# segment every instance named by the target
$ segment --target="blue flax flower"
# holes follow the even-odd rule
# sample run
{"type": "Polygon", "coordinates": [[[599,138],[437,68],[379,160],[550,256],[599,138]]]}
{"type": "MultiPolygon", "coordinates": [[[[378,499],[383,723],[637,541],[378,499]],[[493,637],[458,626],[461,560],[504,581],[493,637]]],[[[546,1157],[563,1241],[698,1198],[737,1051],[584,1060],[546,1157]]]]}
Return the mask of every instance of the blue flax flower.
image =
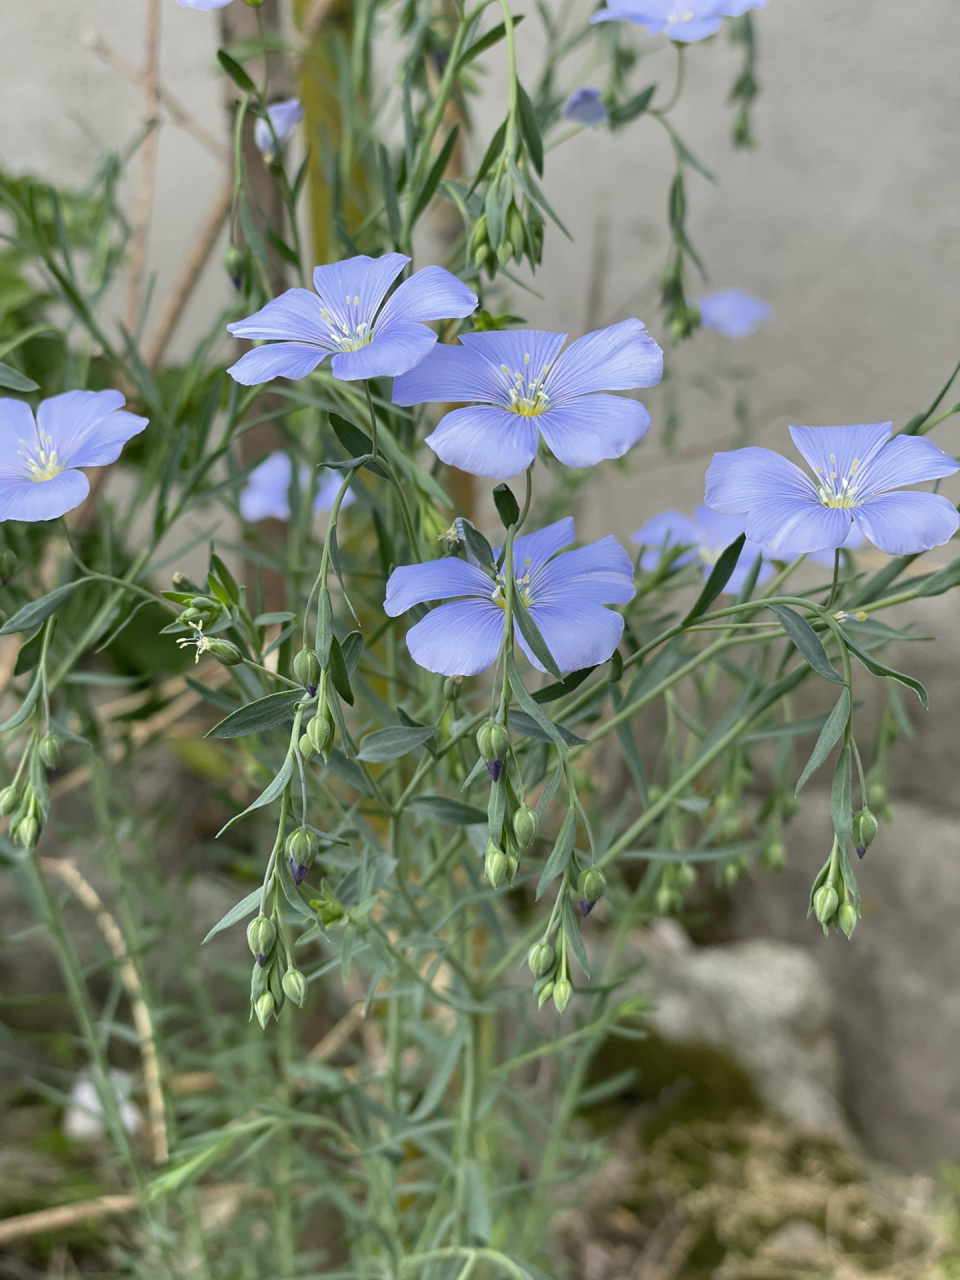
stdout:
{"type": "Polygon", "coordinates": [[[608,119],[608,112],[602,100],[600,91],[591,87],[581,87],[570,96],[563,109],[563,115],[567,119],[590,127],[605,123],[608,119]]]}
{"type": "Polygon", "coordinates": [[[768,0],[608,0],[609,7],[594,16],[592,22],[626,20],[644,26],[651,35],[663,32],[672,40],[685,43],[694,42],[715,34],[725,16],[740,16],[748,10],[765,6],[768,0]]]}
{"type": "Polygon", "coordinates": [[[701,311],[701,323],[703,327],[713,329],[726,337],[739,338],[748,336],[762,323],[771,318],[773,309],[763,300],[739,289],[719,290],[693,300],[701,311]]]}
{"type": "Polygon", "coordinates": [[[892,492],[899,487],[949,476],[960,469],[955,461],[924,437],[900,435],[891,438],[891,423],[831,427],[790,427],[793,441],[814,472],[813,479],[784,457],[764,448],[752,447],[715,455],[707,471],[705,501],[712,509],[729,514],[744,514],[747,537],[785,556],[838,548],[846,543],[853,524],[882,551],[894,555],[918,553],[949,541],[960,523],[956,508],[943,496],[922,492],[892,492]]]}
{"type": "Polygon", "coordinates": [[[331,370],[335,378],[350,381],[386,376],[395,377],[411,369],[423,359],[436,343],[436,334],[425,325],[427,321],[470,315],[477,305],[477,296],[451,273],[438,266],[426,266],[407,280],[384,302],[388,290],[410,259],[392,252],[375,259],[363,255],[314,269],[315,294],[299,287],[288,290],[252,316],[226,326],[234,336],[271,343],[248,352],[227,371],[242,385],[258,385],[279,376],[294,380],[308,375],[328,354],[333,355],[331,370]]]}
{"type": "Polygon", "coordinates": [[[42,521],[56,518],[78,506],[89,494],[88,480],[79,468],[104,466],[117,460],[126,441],[146,428],[148,420],[123,411],[124,395],[114,390],[96,392],[75,390],[42,401],[35,417],[26,402],[0,398],[0,520],[42,521]]]}
{"type": "Polygon", "coordinates": [[[276,160],[276,144],[282,150],[293,135],[297,127],[304,117],[304,111],[299,100],[295,98],[270,105],[267,109],[268,120],[262,117],[257,119],[254,129],[254,138],[255,144],[268,164],[276,160]]]}
{"type": "MultiPolygon", "coordinates": [[[[288,520],[291,512],[289,495],[292,479],[292,464],[289,455],[281,451],[276,451],[265,458],[250,474],[239,496],[240,513],[245,520],[252,523],[269,518],[288,520]]],[[[320,483],[312,505],[313,515],[332,508],[342,483],[342,474],[321,468],[319,479],[320,483]]],[[[297,470],[301,494],[310,490],[311,468],[305,463],[297,470]]],[[[354,501],[353,494],[348,491],[341,505],[341,509],[354,501]]]]}
{"type": "MultiPolygon", "coordinates": [[[[700,563],[706,579],[722,553],[744,530],[744,517],[740,515],[723,515],[702,505],[695,508],[692,518],[675,511],[664,511],[653,517],[631,536],[631,540],[645,548],[640,559],[640,568],[649,573],[658,566],[663,549],[683,547],[690,548],[676,557],[675,564],[700,563]]],[[[765,557],[757,581],[762,583],[772,576],[773,568],[767,561],[768,553],[758,544],[746,541],[736,567],[725,588],[726,592],[736,594],[741,590],[759,554],[765,557]]]]}
{"type": "Polygon", "coordinates": [[[231,2],[231,0],[177,0],[178,6],[207,11],[223,8],[231,2]]]}
{"type": "MultiPolygon", "coordinates": [[[[623,619],[604,605],[629,602],[635,595],[631,558],[611,535],[583,548],[557,554],[574,540],[574,522],[569,516],[537,532],[516,538],[514,545],[514,574],[519,592],[560,670],[566,673],[605,662],[611,657],[623,633],[623,619]]],[[[414,661],[427,670],[446,675],[474,676],[490,667],[498,657],[504,630],[503,576],[492,577],[475,563],[453,557],[395,569],[387,583],[385,612],[394,617],[426,601],[447,600],[411,628],[406,642],[414,661]]],[[[536,668],[544,670],[515,626],[516,640],[536,668]]]]}
{"type": "Polygon", "coordinates": [[[645,435],[651,416],[640,402],[599,392],[603,389],[625,390],[656,385],[662,377],[663,353],[638,319],[630,319],[582,337],[560,354],[567,335],[532,330],[488,331],[461,335],[459,345],[437,345],[424,361],[393,384],[393,403],[406,406],[427,402],[472,401],[480,403],[448,413],[425,441],[443,461],[471,474],[502,479],[522,472],[535,460],[540,434],[555,456],[566,466],[583,467],[623,455],[645,435]]]}

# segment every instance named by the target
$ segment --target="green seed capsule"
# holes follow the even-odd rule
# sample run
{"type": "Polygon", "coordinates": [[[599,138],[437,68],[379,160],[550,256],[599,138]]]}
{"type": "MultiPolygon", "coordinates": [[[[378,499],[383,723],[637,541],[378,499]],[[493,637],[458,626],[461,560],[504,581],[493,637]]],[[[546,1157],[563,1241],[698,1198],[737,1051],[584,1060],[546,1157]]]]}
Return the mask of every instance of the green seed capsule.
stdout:
{"type": "Polygon", "coordinates": [[[570,1001],[573,989],[571,983],[565,979],[561,979],[555,983],[553,990],[553,1001],[558,1013],[563,1014],[570,1001]]]}
{"type": "Polygon", "coordinates": [[[304,648],[299,651],[294,658],[293,667],[296,678],[305,688],[316,688],[320,679],[321,668],[318,656],[313,649],[304,648]]]}
{"type": "Polygon", "coordinates": [[[267,956],[272,951],[276,937],[276,928],[272,921],[266,917],[261,915],[249,923],[247,930],[247,937],[249,948],[254,956],[267,956]]]}
{"type": "Polygon", "coordinates": [[[205,649],[223,666],[232,666],[241,664],[244,660],[243,655],[238,646],[231,641],[219,638],[213,638],[206,641],[205,649]]]}
{"type": "Polygon", "coordinates": [[[854,842],[861,857],[872,843],[878,833],[879,825],[877,818],[869,808],[865,807],[854,815],[853,826],[854,842]]]}
{"type": "Polygon", "coordinates": [[[510,739],[508,731],[503,725],[493,721],[488,721],[477,733],[477,744],[481,755],[486,762],[502,761],[505,757],[510,745],[510,739]]]}
{"type": "Polygon", "coordinates": [[[850,939],[857,923],[858,916],[855,908],[852,903],[847,901],[840,906],[837,917],[837,922],[841,930],[848,939],[850,939]]]}
{"type": "Polygon", "coordinates": [[[535,811],[523,804],[516,811],[513,818],[513,830],[519,849],[527,849],[537,837],[539,826],[539,820],[535,811]]]}
{"type": "Polygon", "coordinates": [[[275,1001],[273,995],[268,991],[266,991],[256,1000],[254,1008],[256,1015],[262,1029],[265,1029],[268,1021],[273,1014],[275,1009],[275,1001]]]}
{"type": "Polygon", "coordinates": [[[7,816],[14,812],[20,803],[20,797],[16,788],[12,785],[4,788],[0,792],[0,816],[7,816]]]}
{"type": "Polygon", "coordinates": [[[307,990],[306,982],[303,974],[299,970],[291,969],[285,973],[282,982],[283,993],[300,1008],[304,1006],[307,990]]]}
{"type": "Polygon", "coordinates": [[[51,770],[59,766],[61,759],[61,748],[60,741],[54,733],[47,733],[41,740],[38,748],[40,757],[44,765],[51,770]]]}
{"type": "Polygon", "coordinates": [[[499,888],[507,872],[508,866],[506,855],[496,846],[491,841],[488,845],[485,861],[485,872],[488,883],[495,889],[499,888]]]}
{"type": "Polygon", "coordinates": [[[544,1005],[553,995],[555,986],[554,982],[547,982],[538,994],[538,1008],[542,1009],[544,1005]]]}
{"type": "Polygon", "coordinates": [[[555,962],[555,950],[549,942],[541,941],[532,946],[528,953],[527,961],[529,969],[535,977],[542,977],[551,970],[555,962]]]}
{"type": "Polygon", "coordinates": [[[306,732],[310,739],[316,752],[322,754],[330,743],[332,736],[331,727],[325,715],[319,714],[311,719],[307,726],[306,732]]]}
{"type": "Polygon", "coordinates": [[[15,838],[25,850],[31,850],[36,846],[40,832],[39,824],[35,816],[29,814],[21,820],[13,834],[15,838]]]}
{"type": "Polygon", "coordinates": [[[814,896],[813,904],[815,917],[822,926],[828,926],[836,916],[839,904],[839,897],[835,888],[831,885],[825,884],[819,889],[814,896]]]}

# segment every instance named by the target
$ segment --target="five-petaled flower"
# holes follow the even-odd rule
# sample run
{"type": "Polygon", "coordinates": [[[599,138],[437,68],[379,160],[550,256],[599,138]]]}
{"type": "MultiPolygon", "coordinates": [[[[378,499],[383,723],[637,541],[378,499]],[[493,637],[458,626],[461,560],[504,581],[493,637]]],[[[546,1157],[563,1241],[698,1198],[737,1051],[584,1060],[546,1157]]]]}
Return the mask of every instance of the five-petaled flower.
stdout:
{"type": "Polygon", "coordinates": [[[304,117],[304,111],[299,100],[295,98],[270,105],[267,109],[267,118],[261,117],[257,119],[254,129],[254,138],[255,144],[268,164],[273,162],[277,157],[277,148],[283,149],[304,117]]]}
{"type": "Polygon", "coordinates": [[[438,345],[417,367],[394,382],[393,403],[406,406],[427,402],[467,401],[480,402],[448,413],[425,441],[443,461],[475,475],[504,479],[528,469],[536,456],[540,434],[559,461],[571,467],[589,467],[603,460],[621,457],[644,436],[650,424],[650,414],[640,402],[599,392],[603,390],[625,390],[656,385],[663,375],[663,353],[639,320],[630,319],[584,336],[560,353],[567,335],[533,330],[491,331],[463,334],[458,345],[438,345]]]}
{"type": "Polygon", "coordinates": [[[470,315],[478,303],[475,293],[441,266],[426,266],[407,280],[384,302],[388,290],[410,259],[402,254],[390,253],[376,259],[362,255],[314,269],[316,295],[303,288],[291,288],[252,316],[226,326],[235,336],[270,343],[247,352],[227,371],[242,385],[258,385],[279,376],[294,380],[306,376],[328,355],[332,355],[332,376],[345,381],[400,375],[417,365],[431,351],[438,337],[424,322],[470,315]]]}
{"type": "MultiPolygon", "coordinates": [[[[623,619],[604,605],[629,602],[635,595],[631,558],[612,535],[582,548],[557,554],[574,540],[574,522],[569,516],[537,532],[515,538],[513,546],[513,565],[517,591],[562,673],[602,664],[611,657],[623,633],[623,619]]],[[[450,676],[472,676],[486,670],[496,661],[503,638],[505,620],[504,579],[502,571],[494,576],[475,563],[452,557],[395,569],[387,583],[385,612],[394,617],[423,602],[445,600],[409,630],[406,643],[415,662],[430,671],[450,676]]],[[[515,639],[536,668],[544,669],[531,652],[515,624],[515,639]]]]}
{"type": "Polygon", "coordinates": [[[593,17],[592,22],[625,20],[644,26],[650,35],[663,32],[672,40],[685,43],[694,42],[715,34],[721,25],[723,17],[740,16],[748,10],[765,6],[768,0],[608,0],[608,7],[593,17]]]}
{"type": "Polygon", "coordinates": [[[889,555],[914,554],[948,542],[960,524],[957,510],[944,496],[923,492],[892,492],[902,486],[942,478],[960,470],[956,462],[928,440],[920,436],[891,435],[891,423],[831,427],[790,427],[793,442],[815,473],[812,479],[786,458],[758,446],[715,455],[707,472],[705,503],[723,514],[744,514],[747,537],[785,555],[839,548],[848,540],[852,521],[864,536],[889,555]]]}
{"type": "Polygon", "coordinates": [[[0,520],[42,521],[57,518],[81,504],[89,492],[89,481],[79,468],[102,466],[116,461],[126,441],[146,428],[148,420],[122,410],[124,396],[114,389],[100,392],[74,390],[42,401],[35,417],[27,403],[12,399],[0,399],[0,520]]]}
{"type": "MultiPolygon", "coordinates": [[[[744,517],[740,515],[723,515],[702,505],[695,508],[692,518],[675,511],[668,510],[657,514],[631,535],[631,540],[645,548],[639,560],[641,569],[648,572],[656,569],[664,550],[686,548],[672,562],[678,566],[690,563],[700,563],[705,578],[709,575],[721,554],[744,530],[744,517]]],[[[758,584],[772,576],[773,568],[768,562],[768,553],[758,544],[746,541],[735,569],[724,588],[727,593],[738,594],[750,573],[758,555],[765,557],[757,578],[758,584]]]]}
{"type": "Polygon", "coordinates": [[[700,310],[702,326],[716,331],[725,337],[740,338],[748,336],[762,323],[772,317],[772,309],[765,301],[740,289],[718,290],[710,294],[693,299],[700,310]]]}
{"type": "Polygon", "coordinates": [[[608,119],[608,112],[602,100],[600,91],[595,88],[584,86],[575,91],[567,101],[563,109],[563,114],[566,119],[591,127],[605,123],[608,119]]]}
{"type": "MultiPolygon", "coordinates": [[[[288,520],[291,514],[290,491],[293,476],[290,456],[281,450],[267,456],[250,474],[239,495],[239,508],[244,520],[253,523],[269,518],[288,520]]],[[[313,515],[332,508],[342,483],[342,476],[337,472],[321,468],[319,486],[312,504],[313,515]]],[[[301,494],[309,493],[311,469],[306,463],[298,467],[298,478],[301,494]]],[[[341,505],[341,509],[354,501],[353,494],[348,491],[341,505]]]]}

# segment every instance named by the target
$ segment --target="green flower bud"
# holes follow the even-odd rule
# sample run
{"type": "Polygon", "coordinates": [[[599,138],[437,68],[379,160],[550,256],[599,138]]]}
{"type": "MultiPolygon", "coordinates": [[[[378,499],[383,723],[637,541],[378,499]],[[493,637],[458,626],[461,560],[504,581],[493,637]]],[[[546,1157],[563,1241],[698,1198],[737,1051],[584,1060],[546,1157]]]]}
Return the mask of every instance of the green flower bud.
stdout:
{"type": "Polygon", "coordinates": [[[332,736],[332,730],[329,722],[324,714],[320,714],[313,717],[307,725],[306,732],[310,739],[316,752],[322,754],[331,742],[332,736]]]}
{"type": "Polygon", "coordinates": [[[499,888],[507,872],[507,858],[500,848],[489,841],[485,859],[485,872],[488,883],[495,889],[499,888]]]}
{"type": "Polygon", "coordinates": [[[510,241],[505,239],[497,246],[496,253],[497,260],[503,268],[507,265],[513,255],[513,247],[510,241]]]}
{"type": "Polygon", "coordinates": [[[519,848],[523,850],[529,847],[537,837],[539,826],[539,820],[536,812],[530,808],[526,804],[522,804],[513,815],[513,831],[519,848]]]}
{"type": "Polygon", "coordinates": [[[236,246],[229,246],[226,250],[223,257],[223,266],[235,288],[239,289],[246,271],[247,255],[236,246]]]}
{"type": "Polygon", "coordinates": [[[858,917],[856,909],[851,902],[846,901],[840,906],[837,917],[837,922],[841,930],[849,940],[856,926],[858,917]]]}
{"type": "Polygon", "coordinates": [[[254,1010],[262,1029],[265,1029],[268,1021],[274,1013],[276,1003],[273,996],[269,991],[265,991],[256,1001],[254,1006],[254,1010]]]}
{"type": "Polygon", "coordinates": [[[342,905],[324,880],[321,885],[321,897],[310,900],[310,906],[317,914],[322,924],[326,926],[344,917],[345,913],[342,905]]]}
{"type": "Polygon", "coordinates": [[[285,974],[282,980],[282,989],[287,998],[294,1002],[299,1008],[303,1008],[307,991],[306,981],[302,973],[295,969],[290,969],[285,974]]]}
{"type": "Polygon", "coordinates": [[[817,920],[822,926],[826,927],[834,920],[839,904],[839,897],[835,888],[829,884],[825,884],[815,893],[813,901],[814,913],[817,920]]]}
{"type": "Polygon", "coordinates": [[[664,916],[669,915],[674,906],[676,898],[675,892],[670,884],[661,881],[656,894],[656,909],[658,914],[664,916]]]}
{"type": "Polygon", "coordinates": [[[244,660],[243,655],[238,646],[229,640],[218,638],[206,639],[205,648],[221,665],[232,666],[241,664],[244,660]]]}
{"type": "Polygon", "coordinates": [[[509,747],[510,743],[509,732],[503,725],[490,720],[478,731],[476,741],[481,755],[487,763],[504,760],[509,747]]]}
{"type": "Polygon", "coordinates": [[[443,691],[445,700],[449,702],[454,702],[458,700],[461,694],[462,677],[457,676],[453,677],[448,677],[444,680],[443,691]]]}
{"type": "Polygon", "coordinates": [[[249,948],[254,956],[267,956],[272,951],[276,937],[276,928],[272,921],[264,916],[260,915],[248,924],[247,937],[249,948]]]}
{"type": "Polygon", "coordinates": [[[15,787],[11,785],[4,788],[0,792],[0,816],[7,816],[14,812],[18,806],[20,801],[19,793],[15,787]]]}
{"type": "Polygon", "coordinates": [[[552,994],[554,1004],[558,1013],[563,1014],[570,1001],[573,989],[571,983],[566,979],[561,979],[555,983],[552,994]]]}
{"type": "Polygon", "coordinates": [[[866,806],[854,815],[853,824],[853,835],[858,855],[862,858],[877,835],[880,826],[876,817],[866,806]]]}
{"type": "Polygon", "coordinates": [[[528,967],[535,977],[542,977],[551,970],[555,962],[555,951],[552,945],[546,941],[540,941],[530,948],[527,959],[528,967]]]}
{"type": "Polygon", "coordinates": [[[538,995],[538,1008],[542,1009],[544,1005],[552,996],[554,992],[555,986],[554,982],[550,981],[543,986],[538,995]]]}
{"type": "Polygon", "coordinates": [[[7,583],[13,575],[17,568],[18,564],[18,557],[8,548],[4,548],[0,553],[0,581],[7,583]]]}
{"type": "Polygon", "coordinates": [[[772,871],[781,871],[786,864],[785,848],[781,840],[773,839],[765,844],[762,850],[761,857],[765,866],[772,871]]]}
{"type": "Polygon", "coordinates": [[[682,891],[692,888],[696,882],[696,872],[694,867],[690,862],[678,863],[675,872],[675,881],[678,888],[682,891]]]}
{"type": "Polygon", "coordinates": [[[600,900],[605,891],[606,883],[606,878],[604,874],[598,867],[592,866],[581,872],[577,882],[577,897],[581,900],[592,904],[600,900]]]}
{"type": "Polygon", "coordinates": [[[39,824],[34,814],[28,814],[19,822],[13,835],[25,850],[31,850],[35,847],[39,838],[40,830],[39,824]]]}
{"type": "Polygon", "coordinates": [[[46,733],[39,743],[39,755],[44,765],[51,770],[59,766],[61,758],[61,750],[60,741],[54,733],[46,733]]]}
{"type": "Polygon", "coordinates": [[[296,679],[306,688],[314,690],[320,681],[321,668],[318,656],[313,649],[304,648],[299,651],[294,658],[293,667],[296,679]]]}
{"type": "Polygon", "coordinates": [[[515,204],[511,204],[507,217],[507,232],[513,248],[514,259],[518,264],[521,260],[525,246],[525,238],[523,220],[515,204]]]}
{"type": "Polygon", "coordinates": [[[308,734],[304,732],[299,739],[298,747],[301,755],[305,763],[309,763],[316,753],[312,742],[308,734]]]}
{"type": "Polygon", "coordinates": [[[888,793],[886,784],[878,779],[868,784],[868,797],[869,803],[879,809],[883,809],[886,805],[888,801],[888,793]]]}
{"type": "Polygon", "coordinates": [[[506,877],[508,884],[512,886],[519,869],[519,860],[514,854],[508,854],[506,858],[506,877]]]}
{"type": "Polygon", "coordinates": [[[487,220],[485,214],[481,214],[472,229],[469,241],[469,250],[473,255],[481,245],[486,246],[487,228],[487,220]]]}
{"type": "Polygon", "coordinates": [[[309,868],[315,859],[319,848],[319,842],[313,832],[304,827],[300,827],[291,832],[285,842],[285,851],[295,868],[309,868]]]}

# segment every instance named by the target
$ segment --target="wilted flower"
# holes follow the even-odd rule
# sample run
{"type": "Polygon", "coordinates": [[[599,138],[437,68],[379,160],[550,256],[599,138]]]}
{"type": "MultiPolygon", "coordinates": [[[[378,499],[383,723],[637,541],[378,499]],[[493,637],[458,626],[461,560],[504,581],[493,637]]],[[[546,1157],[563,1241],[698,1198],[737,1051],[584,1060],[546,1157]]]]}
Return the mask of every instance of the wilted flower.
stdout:
{"type": "Polygon", "coordinates": [[[295,380],[308,375],[328,354],[333,356],[330,370],[335,378],[350,381],[384,376],[395,377],[411,369],[427,355],[436,343],[437,335],[425,325],[427,321],[468,316],[477,306],[477,296],[451,273],[438,266],[426,266],[407,280],[384,302],[388,290],[410,259],[403,254],[391,253],[375,259],[362,255],[316,268],[313,277],[317,296],[302,287],[288,290],[252,316],[226,326],[234,336],[271,343],[248,352],[227,371],[242,385],[256,385],[280,376],[295,380]]]}
{"type": "MultiPolygon", "coordinates": [[[[685,546],[690,548],[678,555],[674,563],[680,565],[697,562],[702,565],[704,577],[708,576],[720,555],[744,530],[744,517],[736,515],[723,515],[702,505],[695,508],[692,518],[675,511],[665,511],[653,517],[631,536],[632,541],[646,548],[640,558],[640,568],[649,572],[656,568],[664,548],[685,546]]],[[[765,555],[764,548],[748,541],[744,545],[736,567],[725,588],[726,592],[736,594],[741,590],[758,555],[765,555]]],[[[773,575],[772,566],[765,561],[761,566],[757,581],[761,583],[773,575]]]]}
{"type": "Polygon", "coordinates": [[[297,125],[304,119],[304,111],[299,100],[294,98],[271,105],[267,109],[268,120],[262,117],[257,119],[254,130],[254,138],[255,144],[267,163],[272,163],[276,158],[277,145],[282,150],[295,132],[297,125]]]}
{"type": "Polygon", "coordinates": [[[647,409],[637,401],[599,392],[655,386],[662,377],[663,353],[639,320],[631,319],[585,335],[560,354],[567,335],[533,330],[489,331],[460,335],[460,345],[438,345],[417,367],[395,381],[392,395],[396,404],[407,406],[425,402],[470,401],[480,402],[448,413],[425,441],[443,461],[475,475],[505,478],[527,469],[536,456],[540,434],[560,463],[581,468],[623,455],[644,436],[651,422],[647,409]]]}
{"type": "Polygon", "coordinates": [[[744,514],[747,537],[785,555],[836,548],[845,544],[851,532],[851,522],[882,551],[895,555],[914,554],[948,542],[960,524],[960,514],[944,496],[921,492],[891,492],[900,486],[951,476],[960,469],[955,461],[923,436],[891,435],[892,425],[887,423],[833,427],[790,427],[792,439],[814,472],[813,480],[790,461],[767,449],[754,447],[716,454],[707,472],[705,504],[726,514],[744,514]]]}
{"type": "Polygon", "coordinates": [[[605,123],[608,119],[608,112],[602,100],[600,91],[591,87],[581,87],[570,96],[563,109],[563,114],[566,119],[588,126],[594,126],[605,123]]]}
{"type": "Polygon", "coordinates": [[[608,8],[593,16],[592,22],[625,20],[644,26],[650,35],[663,32],[672,40],[685,43],[694,42],[714,34],[719,28],[724,16],[739,16],[750,9],[765,7],[767,0],[608,0],[608,8]]]}
{"type": "Polygon", "coordinates": [[[120,410],[125,398],[119,391],[70,391],[41,402],[35,418],[27,403],[12,399],[0,399],[0,521],[11,519],[32,522],[55,519],[81,504],[90,492],[87,478],[79,468],[101,466],[116,461],[126,441],[146,428],[148,420],[120,410]]]}
{"type": "MultiPolygon", "coordinates": [[[[561,672],[569,672],[607,662],[618,645],[623,629],[623,619],[604,605],[630,602],[635,592],[630,558],[615,538],[609,536],[583,548],[556,555],[574,540],[574,522],[569,516],[537,532],[516,538],[513,548],[513,564],[517,590],[561,672]]],[[[407,636],[407,646],[416,663],[428,670],[446,675],[476,675],[491,666],[497,658],[504,632],[504,584],[502,572],[494,576],[473,563],[451,557],[395,569],[388,582],[384,611],[394,617],[425,601],[447,600],[412,627],[407,636]]],[[[544,670],[515,626],[516,640],[536,668],[544,670]]]]}
{"type": "MultiPolygon", "coordinates": [[[[244,520],[253,523],[269,518],[288,520],[290,516],[289,493],[292,481],[292,463],[289,455],[281,450],[267,456],[250,474],[239,495],[240,512],[244,520]]],[[[313,515],[332,508],[343,480],[339,473],[320,468],[318,490],[312,504],[313,515]]],[[[311,468],[303,463],[298,470],[300,492],[309,492],[311,468]]],[[[341,509],[354,501],[353,494],[348,490],[341,505],[341,509]]]]}
{"type": "Polygon", "coordinates": [[[700,310],[702,327],[716,330],[725,337],[740,338],[748,336],[762,323],[772,317],[772,308],[761,299],[739,289],[718,290],[693,300],[700,310]]]}

